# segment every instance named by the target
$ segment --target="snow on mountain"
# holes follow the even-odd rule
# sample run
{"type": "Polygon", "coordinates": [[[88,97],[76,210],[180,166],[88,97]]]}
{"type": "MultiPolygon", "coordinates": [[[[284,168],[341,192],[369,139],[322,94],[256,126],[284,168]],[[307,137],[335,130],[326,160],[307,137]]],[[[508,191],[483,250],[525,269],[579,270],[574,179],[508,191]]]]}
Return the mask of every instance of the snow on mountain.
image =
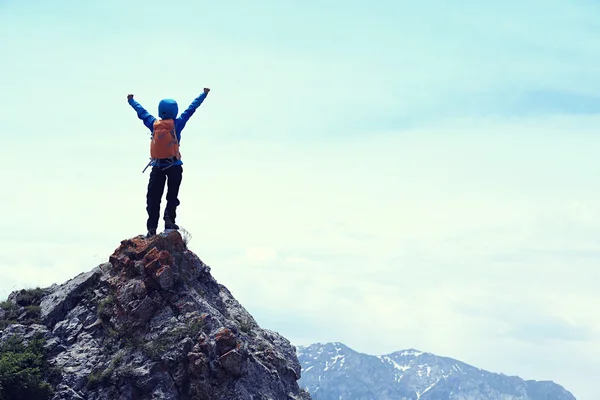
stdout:
{"type": "Polygon", "coordinates": [[[298,346],[297,352],[302,368],[302,375],[299,381],[300,386],[307,389],[314,400],[489,400],[575,400],[575,397],[561,386],[552,382],[526,381],[518,377],[488,372],[456,360],[413,349],[404,350],[380,356],[369,355],[357,352],[339,342],[331,343],[316,343],[309,346],[298,346]]]}

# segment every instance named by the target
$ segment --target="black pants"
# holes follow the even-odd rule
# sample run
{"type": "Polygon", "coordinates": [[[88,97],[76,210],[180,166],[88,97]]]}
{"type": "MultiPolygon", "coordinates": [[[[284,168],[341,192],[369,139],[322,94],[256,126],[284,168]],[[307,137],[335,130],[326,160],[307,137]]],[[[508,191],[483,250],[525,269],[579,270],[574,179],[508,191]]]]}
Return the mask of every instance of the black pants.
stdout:
{"type": "Polygon", "coordinates": [[[167,188],[165,217],[168,215],[173,222],[175,222],[176,214],[176,209],[180,202],[178,198],[179,189],[182,179],[183,170],[182,165],[176,165],[163,170],[163,168],[154,166],[151,171],[148,185],[147,196],[147,205],[146,209],[148,214],[147,229],[157,229],[160,215],[160,207],[162,196],[164,192],[165,182],[167,183],[167,188]]]}

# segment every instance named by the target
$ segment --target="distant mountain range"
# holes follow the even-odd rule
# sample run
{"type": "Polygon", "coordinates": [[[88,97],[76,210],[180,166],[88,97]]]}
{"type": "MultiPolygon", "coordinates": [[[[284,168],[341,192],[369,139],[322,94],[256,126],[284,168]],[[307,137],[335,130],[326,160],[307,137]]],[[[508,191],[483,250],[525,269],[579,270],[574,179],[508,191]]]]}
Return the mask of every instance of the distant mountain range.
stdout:
{"type": "Polygon", "coordinates": [[[353,350],[341,343],[319,343],[308,346],[298,346],[297,353],[302,369],[302,375],[299,384],[309,392],[314,400],[562,400],[577,400],[571,393],[558,384],[548,381],[527,381],[517,377],[488,372],[456,360],[412,349],[399,351],[385,355],[377,356],[360,353],[353,350]]]}

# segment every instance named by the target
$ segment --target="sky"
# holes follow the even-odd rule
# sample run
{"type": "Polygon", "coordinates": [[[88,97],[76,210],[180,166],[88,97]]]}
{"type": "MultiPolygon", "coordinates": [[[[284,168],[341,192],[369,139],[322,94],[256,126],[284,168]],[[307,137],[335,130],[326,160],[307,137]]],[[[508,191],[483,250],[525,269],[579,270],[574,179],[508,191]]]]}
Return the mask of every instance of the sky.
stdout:
{"type": "Polygon", "coordinates": [[[17,289],[61,283],[106,261],[122,240],[145,233],[145,198],[148,173],[141,173],[149,158],[148,132],[125,99],[129,93],[155,116],[160,98],[176,98],[182,111],[207,86],[211,92],[183,130],[181,146],[184,168],[177,222],[192,236],[189,246],[263,327],[279,332],[296,345],[339,340],[357,351],[378,355],[409,348],[455,358],[486,370],[537,380],[553,380],[571,391],[578,400],[596,400],[600,373],[600,290],[600,162],[600,51],[599,2],[590,0],[442,1],[291,0],[151,1],[0,0],[0,108],[4,190],[0,199],[0,298],[17,289]]]}

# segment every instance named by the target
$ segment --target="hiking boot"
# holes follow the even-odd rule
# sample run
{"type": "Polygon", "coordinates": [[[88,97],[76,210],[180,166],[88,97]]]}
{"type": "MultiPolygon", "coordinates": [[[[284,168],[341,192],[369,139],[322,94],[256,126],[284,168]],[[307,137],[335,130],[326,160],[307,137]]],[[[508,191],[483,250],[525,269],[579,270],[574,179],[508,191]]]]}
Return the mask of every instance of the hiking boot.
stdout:
{"type": "Polygon", "coordinates": [[[149,229],[148,232],[145,237],[148,238],[150,238],[156,235],[156,229],[149,229]]]}
{"type": "Polygon", "coordinates": [[[165,227],[166,231],[168,229],[178,230],[179,228],[179,227],[173,220],[168,217],[165,217],[165,227]]]}

